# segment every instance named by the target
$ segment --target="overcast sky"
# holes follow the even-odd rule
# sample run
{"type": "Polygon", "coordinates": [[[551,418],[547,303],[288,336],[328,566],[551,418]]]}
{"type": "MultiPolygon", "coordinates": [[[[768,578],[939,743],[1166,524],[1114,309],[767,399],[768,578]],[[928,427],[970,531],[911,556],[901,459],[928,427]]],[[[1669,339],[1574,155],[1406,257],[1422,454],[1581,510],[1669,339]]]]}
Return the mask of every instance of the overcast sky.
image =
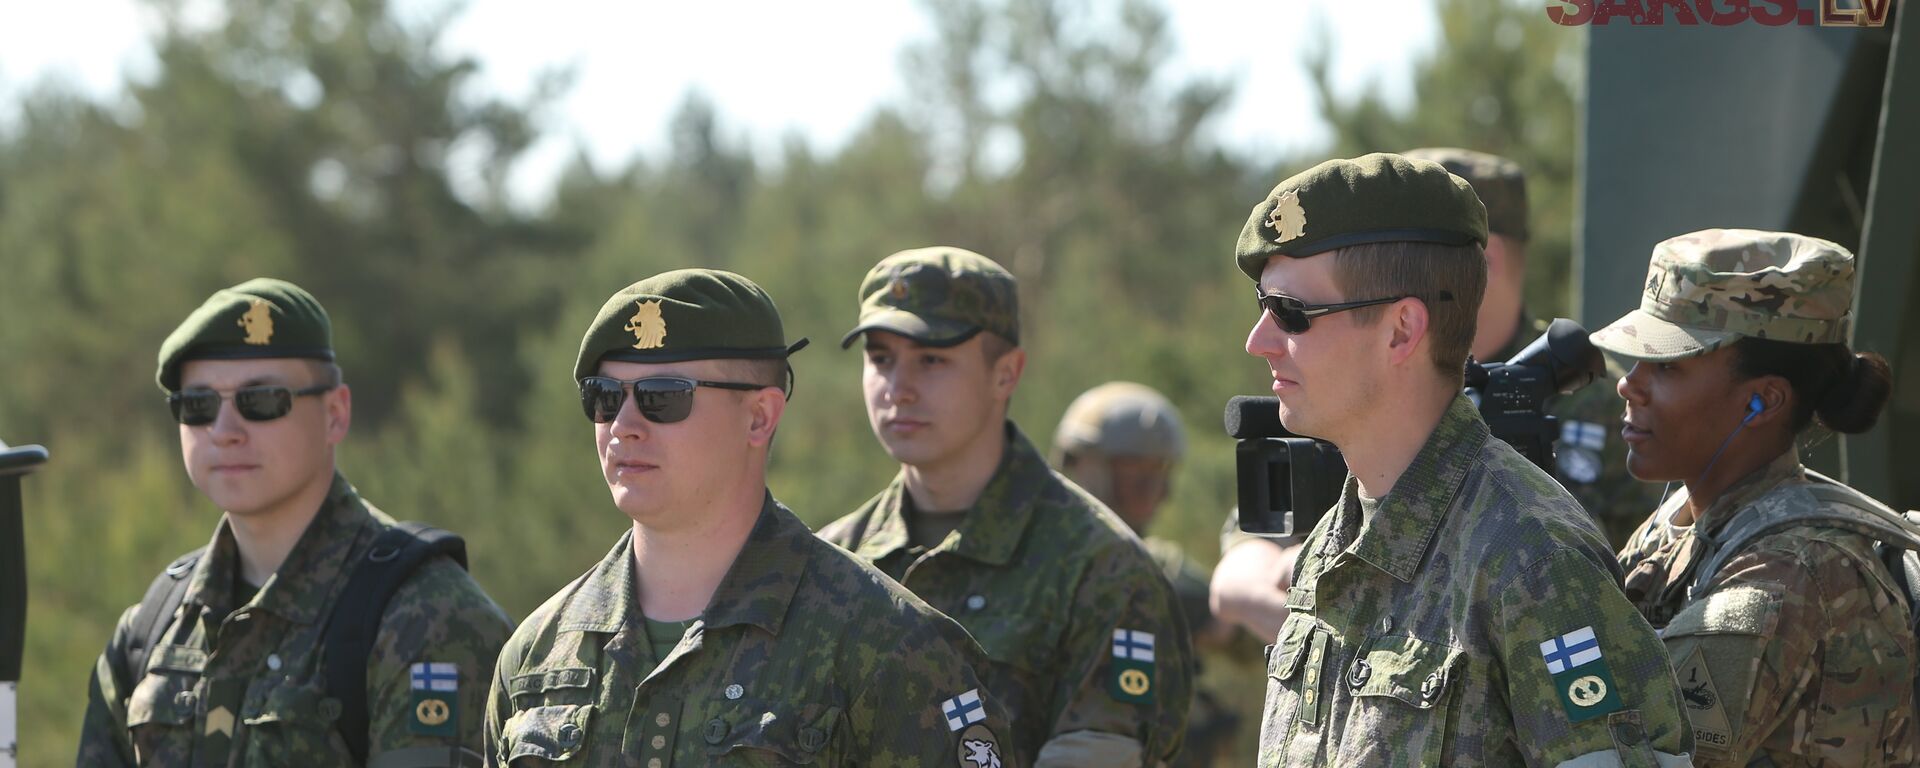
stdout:
{"type": "MultiPolygon", "coordinates": [[[[578,145],[604,168],[637,154],[663,151],[666,120],[688,89],[701,89],[716,103],[726,124],[747,133],[759,149],[769,153],[794,131],[821,149],[838,147],[878,103],[905,101],[898,65],[903,47],[930,38],[930,28],[918,4],[904,0],[814,0],[804,3],[666,3],[653,0],[472,0],[444,40],[452,51],[474,55],[482,64],[479,87],[510,96],[525,95],[541,70],[572,65],[576,83],[544,123],[547,137],[521,165],[512,183],[519,197],[540,198],[578,145]]],[[[1236,101],[1215,128],[1217,138],[1240,150],[1273,154],[1325,140],[1299,60],[1311,36],[1324,28],[1332,37],[1336,83],[1353,86],[1376,81],[1396,100],[1406,98],[1412,57],[1432,46],[1437,25],[1429,3],[1345,3],[1328,0],[1184,0],[1171,4],[1175,49],[1170,75],[1231,75],[1239,84],[1236,101]]],[[[151,74],[155,65],[145,41],[158,22],[137,0],[0,0],[0,121],[25,87],[47,77],[58,78],[100,98],[114,98],[126,78],[151,74]]],[[[403,9],[439,7],[424,0],[399,0],[403,9]]]]}

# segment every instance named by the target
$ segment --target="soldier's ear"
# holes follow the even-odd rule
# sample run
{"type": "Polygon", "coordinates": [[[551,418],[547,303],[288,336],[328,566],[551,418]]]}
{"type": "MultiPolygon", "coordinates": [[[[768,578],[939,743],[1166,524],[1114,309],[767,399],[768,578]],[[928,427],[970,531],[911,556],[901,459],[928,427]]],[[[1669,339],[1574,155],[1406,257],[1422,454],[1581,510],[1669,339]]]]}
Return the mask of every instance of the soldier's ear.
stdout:
{"type": "Polygon", "coordinates": [[[777,387],[767,387],[747,393],[749,402],[750,420],[748,426],[748,440],[750,445],[757,447],[770,445],[780,420],[783,416],[787,403],[786,395],[777,387]]]}
{"type": "Polygon", "coordinates": [[[350,387],[346,383],[341,383],[322,395],[326,412],[328,445],[336,445],[343,441],[349,430],[352,416],[350,387]]]}
{"type": "Polygon", "coordinates": [[[1026,357],[1024,348],[1014,346],[993,363],[993,385],[997,396],[1001,399],[1010,399],[1023,373],[1026,357]]]}

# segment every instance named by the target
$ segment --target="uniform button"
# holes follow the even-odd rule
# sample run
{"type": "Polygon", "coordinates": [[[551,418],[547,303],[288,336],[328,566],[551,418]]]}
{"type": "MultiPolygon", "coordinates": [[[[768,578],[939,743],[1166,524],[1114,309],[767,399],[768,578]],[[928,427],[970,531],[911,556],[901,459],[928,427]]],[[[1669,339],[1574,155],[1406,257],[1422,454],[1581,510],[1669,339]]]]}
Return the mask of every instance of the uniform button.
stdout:
{"type": "Polygon", "coordinates": [[[982,610],[986,605],[987,601],[985,596],[976,594],[968,597],[966,601],[966,605],[969,610],[976,611],[982,610]]]}
{"type": "Polygon", "coordinates": [[[282,668],[283,663],[280,657],[276,654],[270,654],[267,658],[266,662],[267,666],[270,670],[277,671],[282,668]]]}
{"type": "Polygon", "coordinates": [[[559,739],[562,744],[566,746],[572,746],[577,744],[581,737],[581,729],[576,724],[570,723],[566,723],[561,726],[558,733],[559,739]]]}
{"type": "Polygon", "coordinates": [[[653,757],[648,760],[647,764],[648,768],[663,768],[663,761],[658,757],[653,757]]]}
{"type": "Polygon", "coordinates": [[[1365,660],[1360,660],[1355,663],[1350,673],[1349,681],[1351,686],[1355,688],[1359,688],[1363,686],[1370,677],[1371,671],[1370,666],[1365,660]]]}
{"type": "Polygon", "coordinates": [[[665,748],[665,739],[663,735],[655,735],[651,740],[650,745],[656,750],[665,748]]]}
{"type": "Polygon", "coordinates": [[[1624,745],[1631,746],[1638,745],[1643,740],[1644,735],[1640,727],[1634,723],[1629,721],[1617,724],[1614,729],[1617,739],[1624,745]]]}
{"type": "Polygon", "coordinates": [[[706,741],[710,744],[716,745],[725,739],[728,731],[728,724],[723,720],[716,718],[711,720],[706,724],[704,735],[706,741]]]}
{"type": "Polygon", "coordinates": [[[825,733],[817,728],[809,727],[802,730],[800,734],[800,745],[806,752],[816,752],[825,745],[825,733]]]}
{"type": "Polygon", "coordinates": [[[655,721],[658,727],[666,727],[671,721],[671,717],[665,712],[657,714],[655,721]]]}
{"type": "Polygon", "coordinates": [[[175,696],[173,700],[177,709],[183,713],[189,713],[194,709],[197,698],[196,694],[192,691],[180,691],[175,696]]]}
{"type": "Polygon", "coordinates": [[[742,686],[738,684],[730,684],[725,688],[724,693],[725,697],[730,700],[739,700],[744,694],[744,690],[742,686]]]}
{"type": "Polygon", "coordinates": [[[1439,672],[1433,672],[1424,680],[1420,690],[1423,703],[1431,703],[1437,696],[1440,690],[1441,682],[1442,678],[1439,672]]]}

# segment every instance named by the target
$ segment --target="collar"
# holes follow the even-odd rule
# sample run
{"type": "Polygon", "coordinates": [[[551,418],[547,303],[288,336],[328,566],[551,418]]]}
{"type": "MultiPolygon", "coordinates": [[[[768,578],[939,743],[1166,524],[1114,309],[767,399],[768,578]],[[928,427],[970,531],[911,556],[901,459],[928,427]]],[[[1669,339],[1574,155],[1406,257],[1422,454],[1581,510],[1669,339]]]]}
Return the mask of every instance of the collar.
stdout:
{"type": "MultiPolygon", "coordinates": [[[[1693,527],[1695,531],[1716,534],[1742,509],[1785,483],[1796,481],[1806,482],[1806,475],[1795,448],[1790,447],[1771,461],[1738,480],[1719,496],[1697,519],[1693,527]]],[[[1675,496],[1680,498],[1680,503],[1685,503],[1686,491],[1684,487],[1675,496]]]]}
{"type": "MultiPolygon", "coordinates": [[[[1417,455],[1386,496],[1379,500],[1378,512],[1361,524],[1360,532],[1346,550],[1403,582],[1410,582],[1424,559],[1466,476],[1481,464],[1480,453],[1491,434],[1472,403],[1463,395],[1456,395],[1417,455]]],[[[1346,495],[1357,494],[1358,482],[1349,476],[1346,495]]],[[[1358,514],[1357,503],[1342,512],[1358,514]]]]}
{"type": "MultiPolygon", "coordinates": [[[[700,617],[708,629],[749,623],[777,636],[810,557],[813,535],[805,525],[769,493],[749,536],[700,617]]],[[[568,601],[558,625],[558,630],[615,633],[631,622],[638,627],[640,618],[635,611],[632,532],[630,528],[615,546],[581,581],[581,586],[568,601]]]]}
{"type": "MultiPolygon", "coordinates": [[[[1006,565],[1017,551],[1032,518],[1037,501],[1053,475],[1039,451],[1010,419],[1004,426],[1006,444],[999,466],[978,498],[966,511],[948,552],[985,564],[1006,565]]],[[[903,471],[882,493],[875,508],[879,518],[856,551],[862,557],[876,562],[910,546],[906,516],[910,504],[903,471]]],[[[935,551],[949,547],[945,543],[935,551]]]]}
{"type": "MultiPolygon", "coordinates": [[[[291,622],[307,624],[317,620],[336,582],[346,576],[362,531],[375,521],[355,489],[336,470],[326,499],[287,557],[247,605],[278,615],[291,622]]],[[[237,549],[229,521],[224,515],[204,556],[193,573],[187,598],[222,614],[235,609],[232,586],[239,563],[237,549]]]]}

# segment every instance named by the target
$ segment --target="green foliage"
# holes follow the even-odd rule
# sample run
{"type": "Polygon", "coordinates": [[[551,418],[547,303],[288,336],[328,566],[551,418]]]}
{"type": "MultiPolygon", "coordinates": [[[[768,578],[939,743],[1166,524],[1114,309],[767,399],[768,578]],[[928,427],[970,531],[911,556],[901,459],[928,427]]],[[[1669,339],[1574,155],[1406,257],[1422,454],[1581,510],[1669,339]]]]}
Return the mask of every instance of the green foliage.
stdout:
{"type": "MultiPolygon", "coordinates": [[[[1229,395],[1264,391],[1265,369],[1239,349],[1255,309],[1228,252],[1248,208],[1279,176],[1324,155],[1453,143],[1512,155],[1532,172],[1537,232],[1529,288],[1537,307],[1564,308],[1572,152],[1572,100],[1555,31],[1518,20],[1538,10],[1441,0],[1445,41],[1418,64],[1415,110],[1402,115],[1376,96],[1322,93],[1337,145],[1310,158],[1237,158],[1206,138],[1233,93],[1227,82],[1167,80],[1167,19],[1154,4],[1133,0],[1110,19],[1056,0],[937,0],[928,5],[936,34],[905,56],[911,102],[880,107],[844,147],[827,155],[794,141],[776,158],[754,158],[711,103],[691,94],[671,120],[671,156],[602,173],[580,162],[563,177],[548,211],[518,212],[503,203],[504,174],[536,136],[537,113],[565,78],[528,104],[509,104],[470,94],[471,62],[449,58],[435,43],[446,18],[403,24],[383,0],[234,0],[215,24],[191,21],[178,2],[160,2],[159,74],[112,107],[44,88],[22,98],[18,120],[0,139],[0,437],[50,445],[53,464],[27,481],[31,606],[23,700],[23,765],[69,760],[89,669],[117,616],[172,557],[205,542],[217,515],[186,479],[152,373],[159,340],[212,290],[261,274],[296,280],[328,304],[356,412],[338,462],[367,498],[393,515],[451,527],[468,539],[476,576],[513,616],[523,616],[599,557],[628,523],[609,504],[568,372],[582,330],[607,294],[653,272],[694,264],[737,269],[770,289],[794,334],[816,342],[795,359],[799,388],[776,445],[769,486],[813,525],[857,506],[897,471],[871,437],[860,395],[860,357],[836,344],[855,316],[857,283],[871,264],[894,250],[946,242],[992,255],[1020,277],[1029,363],[1013,412],[1033,440],[1045,442],[1070,398],[1103,381],[1126,378],[1161,388],[1181,409],[1194,439],[1156,529],[1211,562],[1221,517],[1232,501],[1232,447],[1215,425],[1229,395]],[[478,183],[455,183],[450,157],[479,157],[478,183]]],[[[1257,677],[1227,663],[1210,674],[1253,682],[1232,700],[1258,702],[1257,677]]],[[[1249,742],[1259,717],[1242,713],[1249,742]]]]}

